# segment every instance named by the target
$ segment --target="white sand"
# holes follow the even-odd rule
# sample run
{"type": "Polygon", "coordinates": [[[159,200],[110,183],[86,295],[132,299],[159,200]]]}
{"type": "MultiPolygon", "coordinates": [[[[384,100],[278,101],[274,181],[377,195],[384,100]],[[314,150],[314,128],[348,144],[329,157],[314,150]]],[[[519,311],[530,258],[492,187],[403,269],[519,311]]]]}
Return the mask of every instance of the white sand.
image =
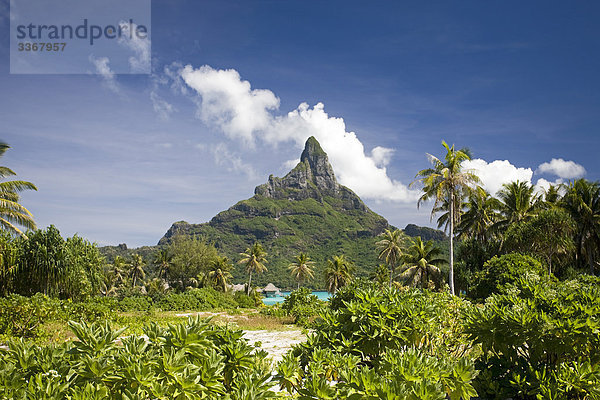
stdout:
{"type": "Polygon", "coordinates": [[[261,342],[260,348],[268,352],[274,363],[281,361],[285,353],[290,350],[293,345],[306,341],[306,336],[299,330],[272,331],[264,330],[246,330],[244,332],[244,336],[252,346],[257,342],[261,342]]]}

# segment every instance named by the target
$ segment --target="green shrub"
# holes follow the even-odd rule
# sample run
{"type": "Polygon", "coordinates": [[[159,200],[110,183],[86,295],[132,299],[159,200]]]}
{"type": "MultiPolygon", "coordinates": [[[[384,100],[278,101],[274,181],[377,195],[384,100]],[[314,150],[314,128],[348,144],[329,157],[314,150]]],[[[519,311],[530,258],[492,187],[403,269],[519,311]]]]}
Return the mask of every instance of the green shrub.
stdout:
{"type": "Polygon", "coordinates": [[[473,281],[473,287],[469,290],[469,294],[476,299],[484,299],[493,293],[498,293],[505,287],[517,280],[527,272],[542,275],[547,274],[546,270],[539,261],[529,256],[517,253],[513,253],[500,256],[495,256],[484,264],[483,270],[476,272],[473,281]]]}
{"type": "Polygon", "coordinates": [[[0,298],[0,333],[10,335],[25,337],[35,337],[39,326],[47,320],[56,317],[57,313],[60,309],[61,302],[38,293],[31,297],[26,297],[15,294],[12,294],[4,298],[0,298]]]}
{"type": "Polygon", "coordinates": [[[246,295],[243,291],[238,291],[234,293],[233,297],[238,306],[242,308],[252,308],[256,306],[256,304],[255,299],[250,296],[246,295]]]}
{"type": "Polygon", "coordinates": [[[154,305],[152,297],[148,296],[130,296],[124,298],[120,300],[118,306],[120,311],[126,312],[135,311],[149,311],[154,305]]]}
{"type": "Polygon", "coordinates": [[[311,318],[316,316],[322,307],[322,303],[316,295],[312,295],[310,289],[304,287],[293,291],[286,297],[281,307],[289,317],[290,316],[294,317],[294,323],[300,325],[308,325],[311,318]]]}
{"type": "Polygon", "coordinates": [[[448,294],[411,289],[404,291],[380,289],[364,282],[355,287],[346,288],[337,292],[329,302],[332,307],[326,308],[320,313],[322,320],[318,322],[314,333],[309,336],[307,342],[295,346],[278,366],[278,379],[282,388],[299,395],[301,399],[345,399],[445,399],[448,393],[452,399],[468,399],[476,395],[472,382],[477,374],[470,357],[471,345],[462,331],[460,322],[461,310],[472,306],[467,302],[448,294]]]}
{"type": "Polygon", "coordinates": [[[199,311],[217,308],[235,308],[239,306],[231,294],[217,291],[213,288],[202,288],[198,289],[192,289],[182,293],[174,293],[168,294],[158,299],[155,303],[156,307],[165,311],[199,311]]]}
{"type": "Polygon", "coordinates": [[[133,336],[119,338],[124,330],[112,330],[108,324],[69,323],[77,339],[59,345],[38,346],[19,340],[10,342],[7,350],[0,350],[0,398],[5,399],[141,399],[187,399],[226,398],[234,400],[276,398],[275,394],[270,389],[270,370],[264,361],[266,353],[254,349],[242,338],[243,332],[212,325],[205,320],[190,318],[187,322],[162,328],[154,324],[144,329],[145,338],[133,336]]]}
{"type": "Polygon", "coordinates": [[[69,320],[83,320],[89,322],[109,320],[113,320],[116,316],[116,312],[118,308],[118,302],[115,298],[103,297],[95,297],[79,302],[72,302],[68,300],[62,302],[64,312],[60,319],[69,320]]]}
{"type": "Polygon", "coordinates": [[[477,382],[478,393],[492,398],[503,399],[509,397],[523,399],[596,399],[600,398],[600,287],[594,282],[569,281],[557,282],[547,277],[528,272],[518,278],[501,294],[493,294],[482,307],[471,308],[466,311],[466,331],[475,342],[481,344],[483,352],[476,366],[483,371],[477,382]]]}

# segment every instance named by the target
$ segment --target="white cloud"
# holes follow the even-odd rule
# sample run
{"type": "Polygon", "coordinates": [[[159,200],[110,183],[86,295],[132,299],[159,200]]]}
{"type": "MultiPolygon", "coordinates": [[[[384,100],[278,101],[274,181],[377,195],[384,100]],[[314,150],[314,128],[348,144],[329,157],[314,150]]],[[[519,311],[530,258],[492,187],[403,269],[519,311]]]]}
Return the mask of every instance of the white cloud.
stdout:
{"type": "Polygon", "coordinates": [[[121,93],[120,88],[116,81],[114,72],[111,69],[109,65],[110,61],[107,57],[101,57],[97,58],[90,54],[89,58],[90,62],[95,66],[96,73],[102,76],[105,86],[115,93],[121,93]]]}
{"type": "Polygon", "coordinates": [[[536,187],[536,192],[541,193],[542,193],[548,190],[550,186],[557,186],[565,182],[560,178],[552,182],[547,180],[543,178],[541,178],[537,180],[536,187]]]}
{"type": "Polygon", "coordinates": [[[462,165],[466,170],[471,170],[480,178],[482,186],[493,195],[497,193],[501,189],[503,184],[518,180],[522,182],[527,182],[531,183],[533,172],[531,168],[523,168],[514,166],[507,160],[496,160],[490,163],[481,159],[465,160],[462,165]]]}
{"type": "Polygon", "coordinates": [[[295,167],[301,161],[299,157],[298,159],[294,159],[285,161],[282,166],[284,168],[288,170],[289,170],[295,167]]]}
{"type": "Polygon", "coordinates": [[[154,111],[156,112],[160,120],[166,121],[169,119],[171,114],[176,110],[174,106],[165,100],[158,94],[156,89],[153,89],[150,93],[150,97],[152,102],[154,111]]]}
{"type": "Polygon", "coordinates": [[[586,173],[586,171],[584,167],[572,161],[567,161],[561,158],[553,158],[550,162],[546,162],[539,165],[535,173],[545,173],[555,175],[563,179],[570,179],[579,178],[583,177],[586,173]]]}
{"type": "Polygon", "coordinates": [[[382,167],[388,165],[395,150],[390,148],[380,147],[382,146],[377,146],[371,150],[371,157],[374,161],[377,166],[382,167]]]}
{"type": "Polygon", "coordinates": [[[119,44],[127,47],[134,52],[134,56],[129,57],[130,71],[133,73],[142,73],[146,74],[151,72],[151,42],[149,37],[141,38],[136,34],[130,34],[130,29],[135,32],[137,29],[137,24],[131,24],[128,22],[120,21],[119,26],[123,33],[118,40],[119,44]]]}
{"type": "Polygon", "coordinates": [[[230,139],[242,139],[248,144],[253,143],[255,133],[269,128],[274,121],[270,111],[279,108],[279,100],[271,91],[252,89],[249,82],[241,80],[240,75],[234,69],[222,70],[216,70],[207,65],[195,70],[189,65],[182,70],[181,75],[186,84],[195,89],[202,98],[199,115],[205,123],[218,126],[230,139]]]}
{"type": "Polygon", "coordinates": [[[271,91],[252,89],[249,82],[242,80],[238,72],[232,69],[226,70],[216,70],[207,65],[194,70],[190,64],[180,71],[180,75],[188,86],[194,89],[201,97],[199,104],[199,116],[205,123],[217,127],[230,139],[241,140],[244,145],[251,146],[259,139],[274,146],[283,142],[294,142],[300,149],[309,136],[315,136],[327,153],[340,183],[349,187],[362,197],[375,199],[408,202],[415,201],[418,196],[418,191],[408,189],[406,185],[389,177],[385,167],[389,161],[393,150],[377,146],[367,155],[363,145],[354,132],[347,132],[344,119],[331,117],[325,112],[323,103],[319,103],[312,107],[305,103],[300,104],[296,109],[285,115],[273,115],[279,106],[279,100],[271,91]]]}
{"type": "Polygon", "coordinates": [[[211,150],[218,165],[224,166],[230,171],[234,171],[246,174],[248,178],[253,180],[256,179],[257,174],[250,164],[244,163],[240,156],[234,153],[229,150],[225,143],[218,143],[217,145],[212,147],[211,150]]]}

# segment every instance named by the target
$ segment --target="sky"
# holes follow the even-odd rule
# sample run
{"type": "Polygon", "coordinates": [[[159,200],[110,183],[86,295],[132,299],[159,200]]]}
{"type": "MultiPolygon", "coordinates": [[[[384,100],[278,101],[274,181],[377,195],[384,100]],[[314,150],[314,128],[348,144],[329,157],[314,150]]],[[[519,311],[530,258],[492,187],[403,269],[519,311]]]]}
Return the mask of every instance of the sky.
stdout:
{"type": "Polygon", "coordinates": [[[38,191],[23,192],[22,202],[34,215],[39,228],[54,224],[66,237],[76,233],[101,245],[126,243],[131,247],[156,244],[174,221],[201,223],[253,194],[254,187],[266,181],[270,173],[282,177],[298,160],[306,138],[314,135],[327,153],[339,181],[360,195],[369,207],[401,229],[409,223],[432,226],[429,206],[415,207],[419,189],[407,187],[419,170],[429,167],[427,153],[443,157],[442,140],[471,150],[474,159],[464,166],[477,172],[487,190],[494,193],[510,180],[528,181],[540,187],[583,177],[593,181],[599,180],[598,161],[600,114],[600,3],[592,2],[533,1],[391,2],[324,1],[151,1],[151,48],[137,48],[135,62],[151,67],[151,74],[119,74],[114,71],[116,61],[99,53],[89,57],[89,72],[80,74],[10,74],[9,1],[0,0],[0,138],[11,146],[0,163],[13,169],[21,179],[36,183],[38,191]]]}

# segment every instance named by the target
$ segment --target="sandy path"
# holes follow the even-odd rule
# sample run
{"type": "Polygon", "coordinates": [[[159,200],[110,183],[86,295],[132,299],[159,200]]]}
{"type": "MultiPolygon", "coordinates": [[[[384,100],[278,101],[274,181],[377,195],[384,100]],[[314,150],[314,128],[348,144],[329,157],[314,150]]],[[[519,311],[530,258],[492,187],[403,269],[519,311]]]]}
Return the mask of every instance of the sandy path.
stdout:
{"type": "Polygon", "coordinates": [[[274,363],[276,363],[282,360],[284,354],[291,349],[293,345],[306,341],[306,336],[299,330],[274,331],[262,330],[244,330],[244,336],[252,346],[257,342],[261,342],[261,348],[268,352],[274,363]]]}

